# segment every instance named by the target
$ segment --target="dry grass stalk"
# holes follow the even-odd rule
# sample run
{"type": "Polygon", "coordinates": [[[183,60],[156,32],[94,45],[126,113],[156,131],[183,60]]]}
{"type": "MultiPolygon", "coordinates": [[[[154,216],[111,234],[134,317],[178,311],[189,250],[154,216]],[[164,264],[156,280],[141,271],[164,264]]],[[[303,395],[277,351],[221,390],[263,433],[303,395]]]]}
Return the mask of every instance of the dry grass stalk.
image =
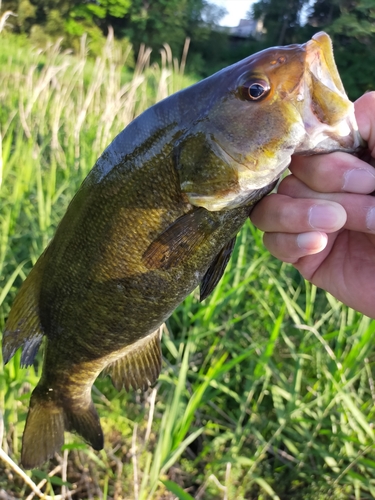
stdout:
{"type": "Polygon", "coordinates": [[[0,131],[0,189],[2,184],[3,170],[3,166],[2,149],[2,135],[0,131]]]}
{"type": "Polygon", "coordinates": [[[16,14],[9,10],[8,10],[4,12],[0,18],[0,34],[7,25],[6,20],[11,16],[17,17],[17,14],[16,14]]]}
{"type": "MultiPolygon", "coordinates": [[[[62,495],[56,495],[52,496],[46,495],[39,489],[48,481],[44,480],[40,483],[41,486],[35,484],[27,474],[6,454],[2,448],[0,448],[0,459],[10,467],[16,474],[20,476],[23,480],[31,489],[33,493],[31,497],[30,495],[27,500],[31,500],[35,494],[36,495],[43,500],[63,500],[62,495]]],[[[61,466],[59,466],[49,473],[50,477],[61,470],[61,466]]]]}

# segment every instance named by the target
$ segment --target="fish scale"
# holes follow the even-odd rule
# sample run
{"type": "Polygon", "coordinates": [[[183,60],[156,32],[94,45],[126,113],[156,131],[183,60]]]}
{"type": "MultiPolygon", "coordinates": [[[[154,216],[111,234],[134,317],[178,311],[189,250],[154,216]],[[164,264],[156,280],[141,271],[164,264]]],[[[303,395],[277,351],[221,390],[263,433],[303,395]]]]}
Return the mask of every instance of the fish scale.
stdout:
{"type": "Polygon", "coordinates": [[[64,431],[76,432],[96,450],[103,448],[103,435],[99,418],[91,399],[91,387],[100,372],[108,373],[117,389],[145,389],[156,381],[161,369],[160,327],[190,292],[200,285],[202,301],[212,292],[223,274],[234,247],[236,235],[247,219],[255,203],[268,193],[288,166],[292,154],[310,154],[335,151],[355,152],[363,145],[355,121],[353,104],[346,97],[335,65],[329,36],[321,32],[306,44],[271,48],[249,57],[162,101],[140,115],[119,134],[103,153],[71,202],[51,242],[25,280],[13,304],[3,335],[3,356],[6,363],[22,347],[21,365],[31,365],[44,337],[45,343],[42,377],[32,394],[23,439],[21,462],[25,468],[37,467],[58,452],[64,441],[64,431]]]}

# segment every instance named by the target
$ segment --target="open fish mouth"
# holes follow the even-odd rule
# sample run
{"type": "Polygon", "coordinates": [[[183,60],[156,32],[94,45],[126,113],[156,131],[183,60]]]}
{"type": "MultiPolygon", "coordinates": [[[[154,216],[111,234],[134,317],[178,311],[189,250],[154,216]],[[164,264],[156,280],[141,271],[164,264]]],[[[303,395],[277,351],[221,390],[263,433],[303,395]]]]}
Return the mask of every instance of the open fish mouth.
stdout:
{"type": "Polygon", "coordinates": [[[307,135],[305,141],[296,149],[295,154],[309,154],[309,151],[316,153],[339,150],[353,153],[363,148],[365,144],[359,133],[354,113],[354,105],[348,98],[346,94],[334,60],[331,38],[325,32],[320,32],[304,45],[305,51],[305,77],[302,81],[295,99],[302,105],[301,114],[307,135]]]}
{"type": "Polygon", "coordinates": [[[346,100],[347,98],[346,93],[336,66],[333,53],[332,43],[330,38],[325,32],[320,32],[311,37],[313,38],[306,43],[306,52],[307,54],[306,61],[310,66],[310,71],[324,84],[333,91],[342,95],[346,100]]]}

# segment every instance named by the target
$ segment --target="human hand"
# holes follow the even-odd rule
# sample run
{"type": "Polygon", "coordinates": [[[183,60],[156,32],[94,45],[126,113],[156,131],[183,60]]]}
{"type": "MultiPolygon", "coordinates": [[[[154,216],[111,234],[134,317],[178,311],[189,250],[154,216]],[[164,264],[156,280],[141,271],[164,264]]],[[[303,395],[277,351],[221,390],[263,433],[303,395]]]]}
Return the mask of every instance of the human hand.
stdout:
{"type": "MultiPolygon", "coordinates": [[[[264,231],[264,244],[273,255],[284,262],[290,262],[308,280],[317,286],[326,290],[345,304],[375,319],[375,196],[370,195],[375,189],[375,169],[369,164],[347,153],[336,152],[331,154],[306,157],[294,157],[290,166],[291,175],[283,179],[278,188],[278,192],[262,199],[252,211],[251,220],[260,229],[264,231]]],[[[371,92],[358,99],[355,104],[355,111],[360,133],[368,143],[372,158],[375,159],[375,92],[371,92]]]]}

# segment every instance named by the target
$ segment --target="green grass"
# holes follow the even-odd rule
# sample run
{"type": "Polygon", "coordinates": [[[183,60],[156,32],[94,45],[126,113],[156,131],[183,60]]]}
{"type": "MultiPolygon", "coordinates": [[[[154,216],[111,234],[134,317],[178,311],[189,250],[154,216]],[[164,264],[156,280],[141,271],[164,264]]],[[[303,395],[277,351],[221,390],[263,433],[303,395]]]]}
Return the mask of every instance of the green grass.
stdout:
{"type": "MultiPolygon", "coordinates": [[[[351,310],[304,281],[294,269],[273,259],[262,246],[262,235],[248,223],[242,231],[225,276],[209,299],[200,305],[195,292],[173,313],[163,334],[163,370],[156,387],[145,392],[117,393],[107,378],[98,378],[93,395],[106,436],[105,450],[97,454],[74,436],[67,434],[64,452],[41,469],[28,474],[46,495],[76,499],[253,499],[310,500],[375,498],[374,407],[375,398],[374,371],[375,322],[351,310]]],[[[75,191],[105,146],[130,120],[155,101],[192,82],[175,71],[177,65],[168,57],[164,65],[149,67],[147,55],[139,60],[133,75],[123,69],[122,54],[112,54],[110,44],[98,61],[61,55],[55,46],[40,54],[25,44],[20,52],[0,43],[0,134],[1,138],[0,237],[0,325],[2,329],[18,288],[51,237],[75,191]]],[[[40,376],[40,356],[34,368],[20,369],[18,352],[5,368],[0,368],[0,402],[3,419],[2,450],[17,463],[19,459],[21,438],[31,391],[40,376]]],[[[0,488],[17,498],[30,498],[30,485],[6,462],[0,463],[0,488]]]]}

